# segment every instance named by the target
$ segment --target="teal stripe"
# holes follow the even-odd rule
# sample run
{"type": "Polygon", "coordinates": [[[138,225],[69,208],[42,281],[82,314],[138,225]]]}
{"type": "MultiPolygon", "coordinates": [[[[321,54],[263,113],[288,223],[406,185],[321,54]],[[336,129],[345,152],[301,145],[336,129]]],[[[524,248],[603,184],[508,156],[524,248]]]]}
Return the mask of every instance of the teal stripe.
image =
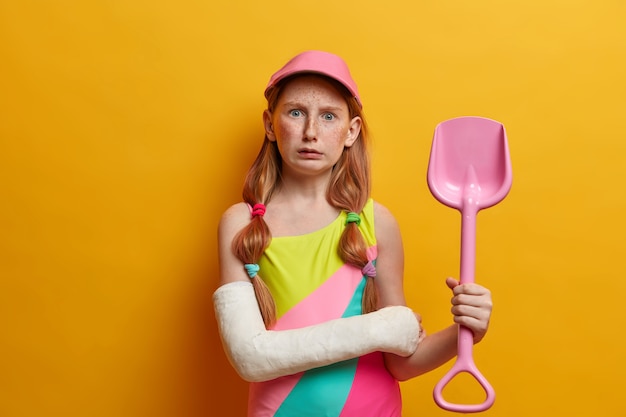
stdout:
{"type": "Polygon", "coordinates": [[[362,314],[362,301],[363,293],[365,286],[366,282],[366,278],[364,277],[359,284],[355,290],[352,298],[342,316],[342,318],[354,316],[362,314]]]}
{"type": "Polygon", "coordinates": [[[352,385],[358,362],[358,358],[310,370],[306,372],[276,412],[275,417],[338,417],[343,409],[352,385]]]}
{"type": "MultiPolygon", "coordinates": [[[[277,411],[274,417],[338,417],[345,405],[353,383],[359,358],[355,358],[330,365],[306,371],[277,411]],[[314,400],[323,398],[323,402],[314,400]]],[[[352,298],[342,316],[348,317],[362,314],[362,296],[366,280],[362,279],[355,291],[352,298]]]]}

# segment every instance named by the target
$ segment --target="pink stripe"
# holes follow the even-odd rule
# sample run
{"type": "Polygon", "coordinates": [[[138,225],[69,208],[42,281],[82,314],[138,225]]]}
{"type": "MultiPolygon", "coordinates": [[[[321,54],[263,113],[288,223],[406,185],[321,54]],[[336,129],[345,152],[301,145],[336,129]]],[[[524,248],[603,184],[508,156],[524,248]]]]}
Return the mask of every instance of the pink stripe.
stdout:
{"type": "MultiPolygon", "coordinates": [[[[307,297],[282,316],[272,328],[274,330],[283,330],[308,326],[338,318],[342,316],[362,278],[362,272],[353,266],[343,265],[338,271],[307,297]],[[310,314],[304,312],[315,312],[310,314]]],[[[249,393],[249,412],[248,417],[273,416],[304,374],[303,373],[296,374],[261,383],[251,383],[249,393]],[[263,400],[258,398],[263,395],[263,400]],[[263,409],[258,408],[263,404],[263,409]]],[[[376,259],[378,249],[374,246],[368,249],[367,254],[369,260],[376,259]]]]}
{"type": "Polygon", "coordinates": [[[366,254],[367,252],[367,256],[368,260],[372,261],[376,259],[377,257],[377,246],[375,245],[368,248],[366,254]]]}
{"type": "Polygon", "coordinates": [[[360,417],[365,416],[388,417],[401,417],[402,406],[400,389],[398,383],[388,372],[385,367],[382,353],[376,352],[359,358],[355,377],[345,405],[339,417],[360,417]]]}
{"type": "Polygon", "coordinates": [[[267,417],[274,416],[279,408],[302,377],[303,373],[291,375],[260,383],[250,383],[249,389],[248,408],[248,417],[267,417]]]}
{"type": "MultiPolygon", "coordinates": [[[[353,266],[343,265],[337,272],[330,277],[319,287],[297,305],[283,315],[274,326],[272,330],[281,330],[299,328],[320,323],[341,317],[353,296],[354,292],[361,281],[362,277],[362,272],[353,266]]],[[[369,260],[375,259],[377,254],[377,248],[374,246],[367,249],[367,255],[369,260]]]]}
{"type": "Polygon", "coordinates": [[[299,328],[324,322],[336,318],[341,317],[346,307],[352,298],[354,292],[361,280],[362,276],[360,271],[352,266],[343,265],[339,270],[312,293],[286,313],[279,319],[273,328],[275,330],[281,330],[299,328]]]}

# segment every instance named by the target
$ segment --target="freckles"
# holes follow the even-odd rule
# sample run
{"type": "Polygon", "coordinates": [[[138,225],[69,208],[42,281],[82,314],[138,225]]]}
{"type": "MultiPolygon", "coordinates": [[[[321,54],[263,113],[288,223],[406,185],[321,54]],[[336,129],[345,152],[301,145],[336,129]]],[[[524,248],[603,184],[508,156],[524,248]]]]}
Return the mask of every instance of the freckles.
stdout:
{"type": "Polygon", "coordinates": [[[288,127],[282,126],[281,126],[278,131],[278,136],[281,138],[287,138],[293,135],[292,134],[293,129],[289,129],[288,127]]]}
{"type": "Polygon", "coordinates": [[[298,124],[292,120],[288,118],[280,118],[275,125],[276,133],[282,136],[289,135],[298,129],[298,124]]]}
{"type": "Polygon", "coordinates": [[[347,138],[349,133],[347,129],[343,127],[337,127],[335,130],[334,134],[341,140],[347,138]]]}

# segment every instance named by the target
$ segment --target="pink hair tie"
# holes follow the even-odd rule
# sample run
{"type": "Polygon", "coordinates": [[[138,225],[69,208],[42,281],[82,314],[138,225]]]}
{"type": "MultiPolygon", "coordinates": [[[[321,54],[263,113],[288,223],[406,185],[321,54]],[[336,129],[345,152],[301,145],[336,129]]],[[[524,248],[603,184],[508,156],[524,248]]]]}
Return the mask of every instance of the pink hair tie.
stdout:
{"type": "Polygon", "coordinates": [[[375,276],[376,278],[376,269],[372,261],[371,260],[363,267],[362,271],[363,275],[374,278],[375,276]]]}
{"type": "Polygon", "coordinates": [[[252,213],[251,211],[252,217],[261,216],[261,217],[265,214],[266,208],[264,204],[258,203],[252,207],[252,213]]]}

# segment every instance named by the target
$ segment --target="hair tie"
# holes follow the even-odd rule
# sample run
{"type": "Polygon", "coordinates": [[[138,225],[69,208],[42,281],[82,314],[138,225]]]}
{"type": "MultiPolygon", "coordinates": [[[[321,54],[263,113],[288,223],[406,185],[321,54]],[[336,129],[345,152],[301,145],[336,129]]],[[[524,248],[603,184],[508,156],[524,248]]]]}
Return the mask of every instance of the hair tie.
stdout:
{"type": "Polygon", "coordinates": [[[252,213],[251,211],[252,217],[261,216],[261,217],[265,214],[266,208],[264,204],[258,203],[252,207],[252,213]]]}
{"type": "Polygon", "coordinates": [[[261,216],[262,218],[265,213],[265,204],[257,203],[253,206],[252,207],[252,217],[261,216]]]}
{"type": "Polygon", "coordinates": [[[367,264],[362,268],[362,272],[365,276],[373,278],[376,277],[376,269],[373,262],[371,260],[367,262],[367,264]]]}
{"type": "Polygon", "coordinates": [[[259,265],[257,264],[245,264],[244,267],[246,270],[250,278],[251,279],[252,279],[256,276],[260,269],[259,265]]]}
{"type": "Polygon", "coordinates": [[[347,215],[346,221],[346,225],[350,223],[356,223],[358,227],[360,225],[361,219],[357,213],[353,212],[348,212],[347,215]]]}

